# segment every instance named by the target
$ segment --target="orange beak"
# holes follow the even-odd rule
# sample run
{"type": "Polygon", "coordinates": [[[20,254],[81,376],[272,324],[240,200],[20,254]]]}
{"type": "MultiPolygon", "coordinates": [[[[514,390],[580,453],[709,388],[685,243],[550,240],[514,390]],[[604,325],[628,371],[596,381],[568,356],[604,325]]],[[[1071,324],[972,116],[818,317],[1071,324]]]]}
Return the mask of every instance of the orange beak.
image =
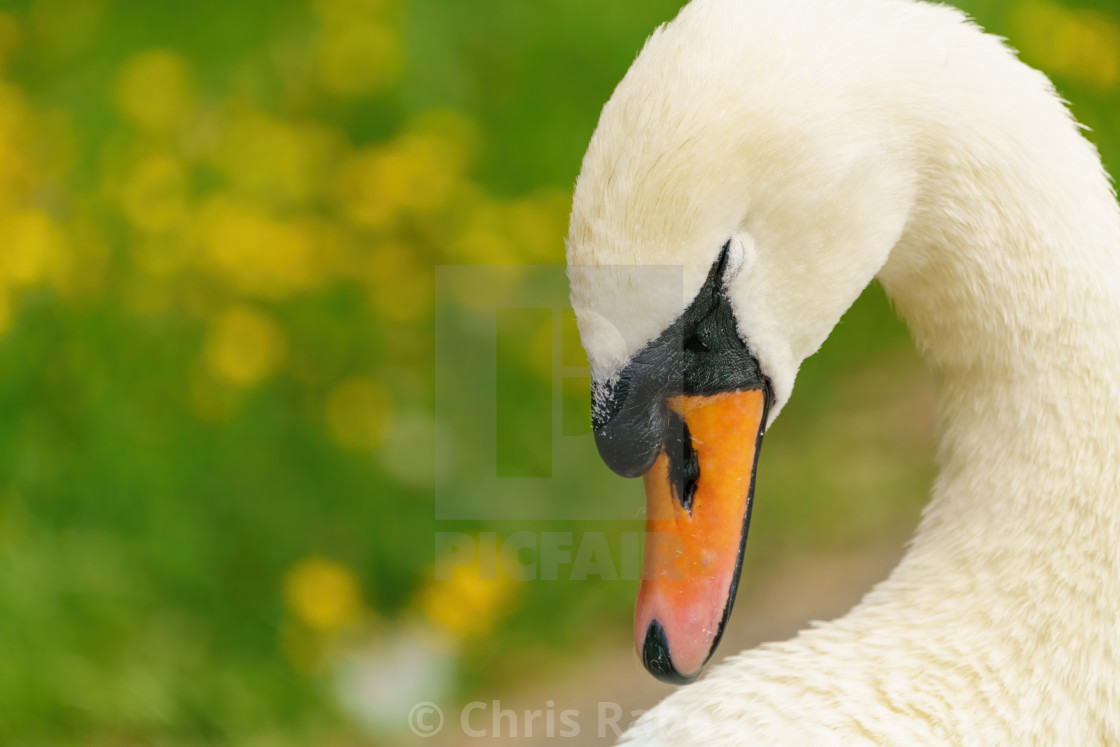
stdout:
{"type": "Polygon", "coordinates": [[[668,401],[669,408],[684,422],[681,444],[663,449],[644,479],[647,496],[646,540],[643,572],[635,614],[636,647],[647,669],[663,681],[679,684],[694,680],[716,648],[733,605],[750,517],[756,459],[767,410],[767,396],[761,389],[702,396],[675,396],[668,401]]]}

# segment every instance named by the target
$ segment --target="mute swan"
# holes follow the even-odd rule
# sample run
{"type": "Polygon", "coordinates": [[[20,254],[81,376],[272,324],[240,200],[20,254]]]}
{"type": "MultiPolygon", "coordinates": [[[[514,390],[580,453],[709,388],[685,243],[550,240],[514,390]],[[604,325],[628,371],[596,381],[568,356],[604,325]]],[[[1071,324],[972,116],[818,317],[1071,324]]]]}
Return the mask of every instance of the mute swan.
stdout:
{"type": "Polygon", "coordinates": [[[938,475],[916,536],[900,565],[845,617],[736,656],[646,714],[623,739],[630,745],[825,744],[1120,744],[1120,212],[1096,150],[1084,138],[1047,79],[953,9],[909,0],[694,0],[651,38],[603,110],[575,189],[568,246],[571,297],[592,369],[595,435],[606,464],[625,476],[646,475],[649,540],[636,614],[637,650],[651,673],[676,682],[694,678],[714,649],[731,606],[746,532],[758,440],[790,396],[799,364],[817,349],[864,286],[878,277],[938,381],[938,475]]]}

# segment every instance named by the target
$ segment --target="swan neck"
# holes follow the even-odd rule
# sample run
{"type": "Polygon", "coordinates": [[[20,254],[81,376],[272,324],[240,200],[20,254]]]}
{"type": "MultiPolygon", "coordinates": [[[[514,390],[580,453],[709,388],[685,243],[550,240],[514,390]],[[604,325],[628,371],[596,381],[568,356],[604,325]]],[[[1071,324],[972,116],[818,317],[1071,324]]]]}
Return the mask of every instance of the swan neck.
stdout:
{"type": "MultiPolygon", "coordinates": [[[[965,154],[971,169],[933,168],[939,175],[916,205],[911,227],[880,274],[880,280],[908,325],[938,384],[938,478],[903,572],[944,578],[947,563],[967,570],[976,594],[999,593],[1000,585],[1027,572],[1031,580],[1061,591],[1073,568],[1080,592],[1108,601],[1118,596],[1115,580],[1120,574],[1120,477],[1120,210],[1095,150],[1075,131],[1061,107],[1061,125],[1036,145],[1007,139],[997,147],[965,154]]],[[[1064,594],[1052,595],[1052,609],[1060,609],[1064,594]]]]}

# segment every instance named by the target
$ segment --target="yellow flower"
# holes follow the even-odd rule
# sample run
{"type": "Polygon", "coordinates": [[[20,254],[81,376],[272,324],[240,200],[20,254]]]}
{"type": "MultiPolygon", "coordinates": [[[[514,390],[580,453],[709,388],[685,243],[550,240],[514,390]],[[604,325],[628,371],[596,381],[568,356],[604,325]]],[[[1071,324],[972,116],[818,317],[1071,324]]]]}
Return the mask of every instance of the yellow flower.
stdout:
{"type": "Polygon", "coordinates": [[[0,271],[13,285],[31,285],[45,280],[49,273],[58,267],[61,261],[63,239],[60,230],[49,216],[38,210],[24,210],[0,218],[0,225],[4,225],[4,236],[0,236],[0,271]]]}
{"type": "Polygon", "coordinates": [[[329,246],[312,224],[290,220],[279,220],[252,206],[216,197],[204,207],[199,219],[199,229],[209,269],[231,285],[237,292],[269,299],[282,299],[318,285],[324,273],[323,249],[329,246]]]}
{"type": "Polygon", "coordinates": [[[365,271],[365,278],[368,288],[370,302],[377,315],[391,323],[413,323],[423,318],[431,311],[433,303],[432,271],[421,268],[416,260],[417,250],[398,244],[388,244],[377,247],[370,256],[365,271]]]}
{"type": "Polygon", "coordinates": [[[392,400],[387,390],[375,380],[364,378],[352,378],[342,382],[329,394],[325,407],[325,417],[328,431],[337,443],[346,448],[357,451],[372,449],[381,444],[387,434],[393,415],[392,400]]]}
{"type": "Polygon", "coordinates": [[[67,220],[66,249],[54,287],[67,301],[90,300],[103,292],[112,270],[113,260],[112,251],[97,220],[82,208],[69,215],[67,220]]]}
{"type": "Polygon", "coordinates": [[[315,66],[319,82],[326,91],[341,96],[362,96],[385,91],[398,80],[403,64],[401,45],[393,32],[384,25],[381,12],[386,4],[383,0],[315,0],[311,5],[323,24],[316,44],[315,66]]]}
{"type": "Polygon", "coordinates": [[[169,50],[152,50],[137,55],[126,63],[119,74],[117,90],[117,102],[123,114],[134,123],[143,128],[154,131],[165,131],[183,123],[195,107],[195,100],[188,63],[183,57],[169,50]]]}
{"type": "Polygon", "coordinates": [[[141,160],[124,181],[121,197],[122,212],[131,225],[142,231],[152,233],[174,229],[186,220],[188,209],[187,201],[189,188],[187,170],[179,160],[170,155],[158,154],[141,160]]]}
{"type": "Polygon", "coordinates": [[[501,203],[482,196],[465,202],[468,210],[446,250],[449,261],[472,264],[554,264],[563,261],[565,239],[571,197],[558,191],[548,190],[511,203],[501,203]]]}
{"type": "Polygon", "coordinates": [[[283,360],[286,352],[286,341],[283,332],[270,318],[255,310],[247,307],[236,307],[227,310],[216,317],[211,323],[204,350],[204,359],[210,371],[217,377],[234,386],[245,387],[252,386],[273,373],[283,360]]]}
{"type": "Polygon", "coordinates": [[[324,31],[317,53],[317,70],[320,83],[325,90],[338,96],[363,96],[385,91],[397,81],[403,66],[400,44],[392,32],[370,18],[360,18],[348,24],[328,26],[324,31]]]}
{"type": "Polygon", "coordinates": [[[494,309],[520,307],[524,305],[525,278],[529,271],[525,264],[493,264],[482,267],[449,268],[440,276],[440,288],[437,303],[446,309],[458,308],[463,311],[492,314],[494,309]]]}
{"type": "Polygon", "coordinates": [[[234,112],[228,125],[222,132],[213,156],[214,164],[222,173],[234,191],[273,204],[281,204],[307,202],[317,196],[326,181],[326,172],[340,146],[340,137],[328,128],[315,124],[285,122],[255,110],[234,112]]]}
{"type": "Polygon", "coordinates": [[[463,172],[475,158],[481,136],[476,122],[462,112],[449,109],[436,109],[419,114],[408,124],[408,132],[433,140],[438,144],[444,164],[449,171],[463,172]]]}
{"type": "Polygon", "coordinates": [[[421,613],[435,626],[457,638],[468,638],[486,633],[509,610],[512,595],[515,590],[512,579],[498,568],[494,578],[488,578],[477,561],[467,565],[455,565],[451,570],[448,578],[434,580],[419,593],[418,602],[421,613]]]}
{"type": "Polygon", "coordinates": [[[338,192],[352,221],[360,225],[380,228],[390,225],[399,216],[407,213],[428,215],[445,207],[461,188],[463,172],[469,164],[474,148],[474,126],[464,116],[450,112],[436,112],[419,117],[409,130],[387,145],[362,150],[343,163],[337,182],[338,192]]]}
{"type": "Polygon", "coordinates": [[[502,230],[489,228],[484,225],[476,224],[452,241],[449,247],[450,260],[466,264],[501,265],[511,265],[518,264],[517,249],[507,234],[502,230]]]}
{"type": "Polygon", "coordinates": [[[283,588],[285,602],[295,618],[309,628],[322,633],[332,633],[349,626],[361,619],[364,607],[359,582],[355,574],[347,567],[333,560],[320,557],[312,557],[303,560],[290,569],[285,578],[283,588]]]}
{"type": "Polygon", "coordinates": [[[1012,35],[1026,58],[1040,65],[1050,72],[1076,79],[1105,90],[1110,90],[1120,86],[1120,25],[1106,15],[1089,10],[1072,10],[1046,0],[1027,0],[1014,6],[1011,17],[1012,35]]]}
{"type": "Polygon", "coordinates": [[[555,264],[564,262],[564,243],[571,206],[570,195],[557,191],[543,191],[535,195],[515,202],[505,209],[505,222],[522,261],[528,263],[555,264]]]}

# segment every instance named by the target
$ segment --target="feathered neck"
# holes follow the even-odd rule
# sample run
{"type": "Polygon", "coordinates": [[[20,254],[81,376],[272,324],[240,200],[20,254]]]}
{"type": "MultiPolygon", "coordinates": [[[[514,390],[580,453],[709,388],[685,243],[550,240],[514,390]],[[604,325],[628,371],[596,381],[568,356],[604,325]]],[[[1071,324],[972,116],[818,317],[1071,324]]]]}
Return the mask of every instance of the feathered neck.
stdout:
{"type": "Polygon", "coordinates": [[[1004,594],[1007,614],[1027,614],[1055,633],[1070,603],[1120,605],[1120,210],[1095,150],[1077,131],[1063,104],[1024,67],[1017,107],[1004,102],[972,111],[972,124],[955,129],[952,140],[926,147],[926,183],[907,232],[879,276],[933,370],[938,384],[940,474],[911,552],[894,580],[939,586],[950,578],[954,596],[965,582],[988,604],[1004,594]],[[1062,592],[1075,590],[1089,599],[1063,599],[1062,592]],[[1045,593],[1023,594],[1025,585],[1033,585],[1045,593]]]}
{"type": "Polygon", "coordinates": [[[902,87],[891,103],[907,136],[897,147],[922,178],[905,231],[878,276],[938,380],[939,475],[917,534],[903,563],[847,616],[729,660],[699,683],[676,692],[629,735],[635,744],[830,743],[1079,744],[1120,742],[1120,627],[1116,620],[1120,602],[1120,208],[1099,160],[1043,77],[1016,62],[991,39],[974,33],[961,74],[938,70],[927,84],[902,87]],[[989,69],[993,79],[979,79],[975,71],[989,69]]]}

